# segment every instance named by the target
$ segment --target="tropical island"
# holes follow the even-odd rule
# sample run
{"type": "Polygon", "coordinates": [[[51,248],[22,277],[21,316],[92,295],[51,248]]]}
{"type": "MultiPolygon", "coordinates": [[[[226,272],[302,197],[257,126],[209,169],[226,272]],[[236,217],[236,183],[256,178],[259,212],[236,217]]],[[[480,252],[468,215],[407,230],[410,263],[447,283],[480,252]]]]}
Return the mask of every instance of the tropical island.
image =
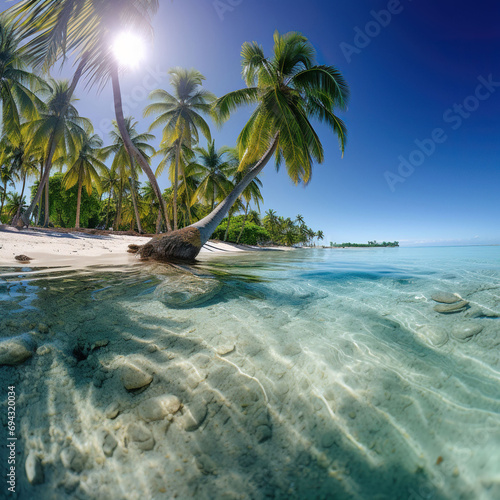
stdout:
{"type": "Polygon", "coordinates": [[[354,243],[349,243],[351,242],[338,244],[331,241],[329,247],[324,246],[323,248],[355,248],[359,247],[364,248],[385,248],[389,247],[390,248],[399,247],[399,241],[387,242],[368,241],[368,244],[354,243]]]}
{"type": "Polygon", "coordinates": [[[170,68],[170,89],[153,89],[142,115],[154,118],[148,131],[138,130],[138,122],[132,117],[125,117],[120,86],[120,72],[137,63],[138,49],[151,34],[145,27],[157,6],[149,5],[142,16],[127,22],[133,30],[115,39],[111,57],[98,34],[107,33],[114,11],[104,3],[85,14],[68,14],[63,9],[53,8],[46,12],[33,9],[30,2],[20,2],[1,15],[0,25],[5,63],[3,73],[3,127],[1,161],[0,219],[16,227],[66,225],[133,230],[156,234],[146,245],[131,245],[141,258],[193,260],[212,235],[238,243],[309,244],[313,238],[323,239],[323,232],[313,232],[299,216],[297,221],[278,216],[271,210],[262,221],[251,210],[251,203],[257,208],[262,200],[260,173],[273,157],[285,169],[294,184],[309,183],[314,163],[324,161],[323,148],[310,120],[324,123],[336,137],[343,154],[347,133],[344,123],[335,113],[347,108],[349,89],[341,73],[333,66],[317,65],[311,43],[301,33],[274,34],[273,54],[268,58],[257,42],[244,43],[241,50],[243,74],[246,86],[218,98],[203,86],[205,78],[197,69],[170,68]],[[91,121],[79,113],[75,91],[85,81],[92,86],[112,83],[115,119],[108,146],[97,133],[91,121]],[[216,147],[207,118],[220,126],[241,106],[254,106],[253,114],[241,132],[235,146],[216,147]],[[53,79],[47,71],[68,57],[70,52],[75,70],[71,81],[53,79]],[[162,191],[157,179],[167,168],[172,186],[162,191]],[[82,23],[81,15],[94,27],[88,32],[63,28],[82,23]],[[155,149],[151,144],[156,128],[161,134],[160,148],[155,149]],[[38,179],[32,184],[30,202],[26,201],[25,187],[30,178],[38,179]],[[14,182],[21,183],[21,193],[7,190],[14,182]],[[152,158],[160,158],[155,172],[151,166],[152,158]],[[149,180],[141,186],[138,179],[144,173],[149,180]],[[54,174],[53,169],[66,170],[54,174]]]}

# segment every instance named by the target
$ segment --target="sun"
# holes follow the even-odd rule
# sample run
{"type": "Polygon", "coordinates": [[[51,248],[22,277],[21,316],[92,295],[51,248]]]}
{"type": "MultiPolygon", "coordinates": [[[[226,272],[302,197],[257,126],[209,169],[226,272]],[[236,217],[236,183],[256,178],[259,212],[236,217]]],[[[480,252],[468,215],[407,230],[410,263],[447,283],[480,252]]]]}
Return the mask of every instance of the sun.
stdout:
{"type": "Polygon", "coordinates": [[[146,51],[145,41],[141,37],[129,32],[123,32],[116,37],[112,48],[116,58],[121,65],[133,68],[138,66],[145,57],[146,51]]]}

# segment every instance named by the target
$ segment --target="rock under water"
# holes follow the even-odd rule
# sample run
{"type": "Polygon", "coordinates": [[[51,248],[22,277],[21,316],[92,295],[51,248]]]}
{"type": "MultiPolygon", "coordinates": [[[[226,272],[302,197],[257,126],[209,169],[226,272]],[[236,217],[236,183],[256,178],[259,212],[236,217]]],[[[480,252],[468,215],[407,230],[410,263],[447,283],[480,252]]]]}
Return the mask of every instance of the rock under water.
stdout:
{"type": "Polygon", "coordinates": [[[460,301],[462,298],[461,296],[455,293],[445,292],[435,292],[431,297],[434,301],[447,304],[452,304],[460,301]]]}
{"type": "Polygon", "coordinates": [[[460,300],[462,301],[451,304],[440,304],[435,306],[434,309],[436,312],[444,314],[459,312],[463,310],[468,306],[469,302],[464,300],[460,300]]]}
{"type": "Polygon", "coordinates": [[[18,365],[33,355],[34,342],[29,335],[25,334],[19,336],[1,341],[0,342],[0,365],[18,365]]]}
{"type": "Polygon", "coordinates": [[[455,339],[460,341],[464,341],[475,335],[479,334],[483,330],[483,326],[476,323],[471,322],[469,323],[465,323],[454,326],[452,330],[452,335],[455,339]]]}
{"type": "Polygon", "coordinates": [[[203,304],[210,300],[218,294],[223,285],[217,280],[212,278],[203,278],[187,273],[182,273],[178,272],[167,276],[164,282],[157,286],[154,295],[156,299],[168,307],[178,308],[183,307],[191,307],[203,304]]]}

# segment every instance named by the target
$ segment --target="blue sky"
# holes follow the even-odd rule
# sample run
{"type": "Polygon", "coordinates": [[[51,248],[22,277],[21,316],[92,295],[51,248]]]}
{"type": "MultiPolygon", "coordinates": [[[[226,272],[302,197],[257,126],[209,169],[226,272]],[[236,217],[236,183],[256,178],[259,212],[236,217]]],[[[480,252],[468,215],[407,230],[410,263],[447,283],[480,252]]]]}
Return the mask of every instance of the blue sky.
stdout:
{"type": "MultiPolygon", "coordinates": [[[[281,215],[293,217],[300,212],[312,228],[324,230],[326,241],[398,240],[405,244],[473,244],[500,243],[500,140],[500,4],[494,1],[420,0],[310,0],[306,2],[295,0],[164,0],[155,21],[155,43],[141,69],[122,74],[122,87],[129,113],[139,120],[141,129],[146,130],[151,120],[141,118],[149,90],[158,87],[168,88],[167,70],[174,66],[195,67],[206,76],[205,86],[219,96],[245,85],[241,79],[240,50],[242,42],[256,40],[270,53],[274,29],[284,32],[296,30],[307,36],[316,48],[318,63],[338,66],[351,87],[351,101],[348,111],[341,115],[348,125],[349,137],[345,156],[341,158],[336,138],[320,125],[318,130],[325,147],[325,162],[315,167],[312,180],[308,186],[294,186],[283,169],[278,174],[270,163],[263,172],[264,211],[272,207],[281,215]]],[[[80,88],[78,92],[80,113],[92,119],[98,132],[106,136],[113,113],[110,88],[100,94],[80,88]]],[[[249,112],[239,110],[222,129],[212,131],[218,146],[234,144],[249,112]]],[[[162,177],[160,186],[167,187],[167,179],[162,177]]]]}

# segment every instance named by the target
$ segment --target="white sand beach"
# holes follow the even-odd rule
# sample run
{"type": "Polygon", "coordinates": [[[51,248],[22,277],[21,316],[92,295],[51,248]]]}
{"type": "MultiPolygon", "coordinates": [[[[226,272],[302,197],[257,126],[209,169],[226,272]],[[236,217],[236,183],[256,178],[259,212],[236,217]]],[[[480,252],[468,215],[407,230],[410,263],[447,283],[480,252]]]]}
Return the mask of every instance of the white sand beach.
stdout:
{"type": "MultiPolygon", "coordinates": [[[[60,266],[83,267],[90,265],[106,264],[123,265],[137,262],[136,256],[127,252],[129,244],[143,245],[151,238],[120,234],[90,234],[82,232],[60,232],[56,230],[28,229],[19,230],[10,226],[0,225],[0,265],[25,266],[14,258],[22,254],[32,259],[31,264],[37,266],[60,266]]],[[[249,246],[210,240],[200,251],[199,258],[202,259],[211,255],[266,250],[266,248],[249,246]]],[[[272,250],[290,250],[285,247],[276,247],[272,250]]]]}

